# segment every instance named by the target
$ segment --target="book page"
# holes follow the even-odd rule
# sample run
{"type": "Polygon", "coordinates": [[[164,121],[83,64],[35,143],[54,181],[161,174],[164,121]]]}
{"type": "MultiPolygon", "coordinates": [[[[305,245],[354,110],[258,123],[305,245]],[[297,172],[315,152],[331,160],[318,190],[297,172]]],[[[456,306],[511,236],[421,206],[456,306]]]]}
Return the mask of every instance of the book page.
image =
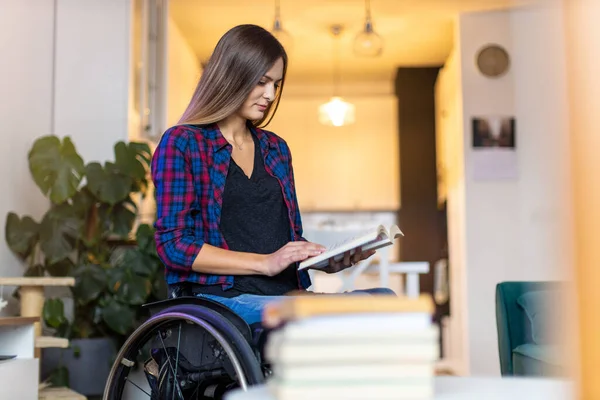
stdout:
{"type": "Polygon", "coordinates": [[[355,254],[358,248],[362,248],[363,251],[374,250],[393,244],[394,239],[399,235],[403,235],[397,225],[392,225],[389,232],[383,225],[379,225],[376,229],[372,229],[366,230],[364,234],[360,234],[349,237],[328,247],[326,251],[318,256],[312,257],[300,263],[299,270],[301,270],[309,267],[322,268],[329,265],[329,259],[333,258],[336,262],[342,260],[345,252],[350,252],[351,256],[355,254]]]}

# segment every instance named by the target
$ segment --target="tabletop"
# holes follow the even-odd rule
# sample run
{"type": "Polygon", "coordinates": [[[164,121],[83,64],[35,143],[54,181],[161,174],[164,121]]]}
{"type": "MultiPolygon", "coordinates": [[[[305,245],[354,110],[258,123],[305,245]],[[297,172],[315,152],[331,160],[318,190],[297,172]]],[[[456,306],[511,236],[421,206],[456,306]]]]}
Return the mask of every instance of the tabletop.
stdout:
{"type": "MultiPolygon", "coordinates": [[[[507,400],[570,400],[574,398],[572,391],[574,387],[571,382],[564,380],[541,378],[523,378],[517,377],[511,378],[489,377],[454,377],[442,376],[435,378],[435,400],[507,400]]],[[[246,393],[240,390],[232,392],[226,396],[224,400],[276,400],[263,385],[250,388],[246,393]]]]}

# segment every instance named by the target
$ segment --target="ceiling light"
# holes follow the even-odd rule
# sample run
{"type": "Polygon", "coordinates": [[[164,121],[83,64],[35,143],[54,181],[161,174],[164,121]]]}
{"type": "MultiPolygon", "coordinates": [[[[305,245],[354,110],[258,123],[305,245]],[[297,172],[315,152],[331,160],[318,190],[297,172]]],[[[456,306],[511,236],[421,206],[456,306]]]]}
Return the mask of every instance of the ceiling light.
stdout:
{"type": "Polygon", "coordinates": [[[365,0],[366,16],[363,30],[356,37],[354,43],[354,51],[357,56],[366,57],[376,57],[382,54],[383,48],[383,39],[374,30],[371,17],[370,0],[365,0]]]}
{"type": "Polygon", "coordinates": [[[328,103],[322,104],[319,108],[319,120],[321,124],[339,127],[351,124],[355,122],[355,109],[354,105],[343,100],[339,95],[339,47],[337,44],[339,35],[340,35],[342,28],[340,25],[335,25],[331,27],[331,31],[334,37],[333,68],[333,76],[334,80],[333,85],[333,96],[328,103]]]}
{"type": "Polygon", "coordinates": [[[355,122],[355,106],[352,104],[345,101],[340,97],[334,95],[328,103],[322,104],[319,108],[319,120],[321,124],[339,127],[351,124],[355,122]]]}
{"type": "Polygon", "coordinates": [[[271,32],[283,46],[287,53],[291,53],[293,49],[293,40],[291,36],[282,26],[280,11],[280,7],[279,0],[275,0],[275,16],[273,24],[273,27],[271,32]]]}

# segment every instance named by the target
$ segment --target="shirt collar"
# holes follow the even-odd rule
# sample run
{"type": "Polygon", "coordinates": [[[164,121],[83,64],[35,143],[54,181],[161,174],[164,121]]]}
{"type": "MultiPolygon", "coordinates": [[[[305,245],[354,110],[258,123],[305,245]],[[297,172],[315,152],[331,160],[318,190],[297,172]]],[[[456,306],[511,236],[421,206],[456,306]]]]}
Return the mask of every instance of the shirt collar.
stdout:
{"type": "MultiPolygon", "coordinates": [[[[212,142],[212,146],[214,153],[224,148],[229,144],[222,134],[216,122],[207,126],[205,132],[206,137],[212,142]]],[[[249,120],[247,124],[251,134],[256,136],[259,140],[260,145],[261,149],[275,148],[276,144],[273,139],[267,135],[262,129],[255,127],[249,120]]]]}

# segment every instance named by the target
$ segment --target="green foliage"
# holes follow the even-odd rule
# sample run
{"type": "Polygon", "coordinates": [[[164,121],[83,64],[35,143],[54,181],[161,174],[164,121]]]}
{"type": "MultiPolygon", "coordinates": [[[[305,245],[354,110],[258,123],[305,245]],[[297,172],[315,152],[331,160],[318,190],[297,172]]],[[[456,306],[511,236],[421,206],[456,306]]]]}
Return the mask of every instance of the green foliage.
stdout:
{"type": "Polygon", "coordinates": [[[54,204],[58,204],[62,203],[74,195],[78,189],[84,173],[84,164],[82,159],[76,151],[74,146],[69,137],[64,138],[61,144],[59,137],[53,136],[48,136],[37,139],[29,153],[29,167],[35,182],[45,196],[46,194],[54,204]]]}
{"type": "Polygon", "coordinates": [[[48,379],[49,382],[55,387],[69,387],[69,372],[67,368],[62,366],[54,370],[53,370],[48,379]]]}
{"type": "MultiPolygon", "coordinates": [[[[72,289],[75,306],[74,319],[70,322],[65,316],[64,305],[61,299],[48,299],[44,305],[43,318],[47,325],[55,329],[58,335],[70,338],[80,338],[112,336],[120,342],[141,322],[140,305],[166,296],[166,287],[163,277],[163,267],[156,253],[153,228],[146,224],[139,225],[134,232],[137,209],[134,199],[145,197],[148,186],[147,178],[151,160],[151,153],[148,144],[119,142],[114,147],[115,161],[102,164],[94,162],[85,165],[69,137],[46,136],[35,141],[28,155],[29,166],[33,179],[43,194],[49,198],[51,205],[39,222],[28,216],[19,216],[12,212],[6,216],[5,235],[8,246],[26,265],[25,276],[74,276],[76,284],[72,289]]],[[[56,379],[65,379],[60,373],[56,379]]]]}

